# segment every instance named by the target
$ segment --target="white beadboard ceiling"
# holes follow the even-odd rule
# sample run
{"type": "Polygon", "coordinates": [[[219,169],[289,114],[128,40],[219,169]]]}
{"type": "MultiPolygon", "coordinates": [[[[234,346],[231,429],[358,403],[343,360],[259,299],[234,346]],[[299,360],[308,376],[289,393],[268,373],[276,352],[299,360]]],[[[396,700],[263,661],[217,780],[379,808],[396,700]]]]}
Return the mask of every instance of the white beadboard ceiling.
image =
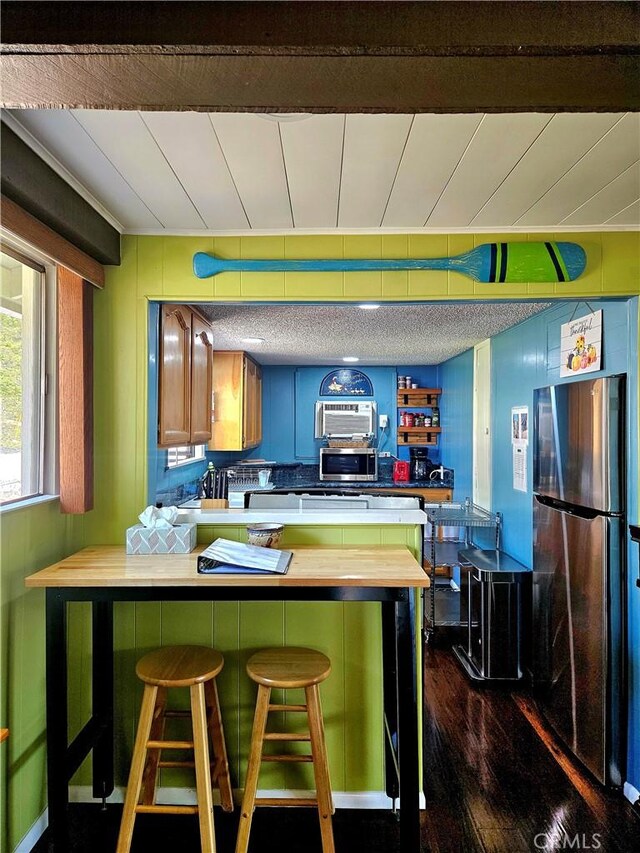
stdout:
{"type": "Polygon", "coordinates": [[[550,303],[481,303],[446,304],[382,304],[378,310],[364,310],[355,304],[288,304],[266,305],[205,303],[195,307],[211,321],[214,349],[219,350],[245,350],[262,364],[351,366],[342,362],[344,355],[360,358],[357,365],[416,365],[439,364],[548,307],[550,303]],[[263,343],[257,345],[246,339],[263,338],[263,343]]]}
{"type": "Polygon", "coordinates": [[[15,110],[2,113],[7,122],[123,231],[127,233],[268,233],[348,231],[479,231],[615,229],[640,227],[640,114],[576,113],[541,114],[296,115],[274,116],[256,114],[74,110],[15,110]]]}

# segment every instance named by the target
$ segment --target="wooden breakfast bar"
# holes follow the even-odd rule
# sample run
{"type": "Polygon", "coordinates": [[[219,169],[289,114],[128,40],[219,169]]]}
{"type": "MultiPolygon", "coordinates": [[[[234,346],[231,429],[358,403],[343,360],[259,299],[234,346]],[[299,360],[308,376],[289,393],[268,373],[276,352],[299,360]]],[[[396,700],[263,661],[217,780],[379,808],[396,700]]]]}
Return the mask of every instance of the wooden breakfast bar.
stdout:
{"type": "Polygon", "coordinates": [[[68,850],[69,781],[88,753],[93,750],[93,795],[104,800],[114,791],[114,697],[113,602],[126,601],[381,601],[382,622],[385,718],[389,737],[386,746],[387,794],[400,797],[400,850],[420,852],[418,706],[423,692],[416,670],[416,591],[429,586],[429,578],[407,547],[295,547],[287,575],[199,575],[195,569],[200,548],[186,555],[126,555],[123,546],[90,546],[26,578],[28,588],[46,588],[46,681],[49,826],[55,852],[68,850]],[[92,603],[92,716],[72,742],[68,744],[67,673],[67,603],[75,600],[92,603]],[[390,779],[398,767],[396,787],[390,779]]]}

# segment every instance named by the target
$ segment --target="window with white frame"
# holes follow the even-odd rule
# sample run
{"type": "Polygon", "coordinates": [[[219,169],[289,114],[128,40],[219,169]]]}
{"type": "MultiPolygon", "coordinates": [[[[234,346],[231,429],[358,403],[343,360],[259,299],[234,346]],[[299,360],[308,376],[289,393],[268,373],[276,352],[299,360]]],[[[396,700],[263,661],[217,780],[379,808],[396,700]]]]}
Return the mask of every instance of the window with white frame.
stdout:
{"type": "Polygon", "coordinates": [[[0,504],[4,505],[43,494],[46,486],[50,487],[51,459],[46,458],[52,445],[46,434],[50,420],[46,403],[47,383],[47,363],[52,342],[55,350],[55,341],[47,341],[45,337],[46,277],[44,266],[3,243],[0,252],[0,504]]]}
{"type": "Polygon", "coordinates": [[[201,459],[205,459],[205,445],[188,445],[170,448],[167,450],[167,468],[170,469],[201,459]]]}

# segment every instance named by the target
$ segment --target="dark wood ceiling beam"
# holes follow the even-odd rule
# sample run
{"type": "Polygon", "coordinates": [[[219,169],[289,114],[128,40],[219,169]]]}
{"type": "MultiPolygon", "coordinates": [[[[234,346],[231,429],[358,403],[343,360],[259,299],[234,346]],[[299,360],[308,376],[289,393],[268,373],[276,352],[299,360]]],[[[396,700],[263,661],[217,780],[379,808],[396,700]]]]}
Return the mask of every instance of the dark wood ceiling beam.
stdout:
{"type": "Polygon", "coordinates": [[[6,56],[2,58],[3,98],[4,107],[283,112],[410,113],[416,112],[619,111],[640,109],[640,65],[637,57],[457,57],[243,57],[131,55],[6,56]]]}
{"type": "Polygon", "coordinates": [[[270,51],[311,48],[317,52],[354,51],[369,53],[395,51],[457,55],[462,51],[494,51],[519,53],[523,50],[553,52],[632,49],[638,45],[638,2],[511,2],[260,2],[101,2],[66,2],[62,8],[59,3],[6,0],[2,5],[3,45],[94,45],[202,46],[212,51],[261,48],[270,51]]]}
{"type": "Polygon", "coordinates": [[[5,1],[1,6],[3,39],[0,59],[5,107],[72,107],[164,110],[357,112],[588,111],[640,109],[640,4],[635,2],[583,2],[267,3],[29,3],[5,1]]]}

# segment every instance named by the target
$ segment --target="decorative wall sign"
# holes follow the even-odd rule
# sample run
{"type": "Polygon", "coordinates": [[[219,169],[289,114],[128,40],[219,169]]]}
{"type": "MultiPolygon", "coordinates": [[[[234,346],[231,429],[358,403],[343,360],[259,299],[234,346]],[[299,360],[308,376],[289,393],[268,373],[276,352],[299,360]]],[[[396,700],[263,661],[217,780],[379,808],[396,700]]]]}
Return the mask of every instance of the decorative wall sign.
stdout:
{"type": "Polygon", "coordinates": [[[582,317],[571,320],[567,323],[561,325],[561,353],[560,376],[563,377],[602,370],[602,309],[582,317]]]}
{"type": "Polygon", "coordinates": [[[323,379],[320,385],[319,396],[329,396],[336,395],[343,396],[347,395],[364,396],[373,396],[373,386],[371,381],[365,374],[360,371],[349,368],[341,368],[327,374],[323,379]]]}
{"type": "Polygon", "coordinates": [[[573,281],[581,275],[586,265],[586,253],[580,245],[568,242],[551,242],[536,242],[490,243],[481,245],[466,253],[457,256],[432,259],[341,259],[329,260],[257,259],[227,260],[205,253],[195,253],[193,261],[194,274],[200,278],[206,278],[225,271],[319,271],[452,270],[483,283],[498,282],[503,283],[558,282],[573,281]]]}

